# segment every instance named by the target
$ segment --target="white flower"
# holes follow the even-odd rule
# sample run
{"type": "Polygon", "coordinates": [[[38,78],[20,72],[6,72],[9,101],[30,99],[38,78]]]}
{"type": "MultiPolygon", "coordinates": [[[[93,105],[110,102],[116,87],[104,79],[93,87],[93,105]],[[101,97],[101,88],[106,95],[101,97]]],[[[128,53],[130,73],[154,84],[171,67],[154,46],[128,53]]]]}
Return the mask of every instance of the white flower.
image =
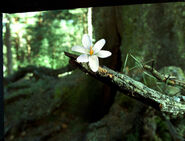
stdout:
{"type": "Polygon", "coordinates": [[[72,51],[77,51],[75,52],[83,53],[77,58],[77,62],[89,62],[89,66],[93,72],[97,72],[98,71],[99,63],[98,57],[101,58],[105,58],[111,56],[112,53],[108,51],[104,50],[101,50],[102,48],[105,44],[105,39],[102,39],[98,41],[93,45],[95,46],[92,46],[92,42],[90,38],[87,34],[84,34],[82,40],[83,47],[81,46],[76,46],[72,47],[72,51]]]}

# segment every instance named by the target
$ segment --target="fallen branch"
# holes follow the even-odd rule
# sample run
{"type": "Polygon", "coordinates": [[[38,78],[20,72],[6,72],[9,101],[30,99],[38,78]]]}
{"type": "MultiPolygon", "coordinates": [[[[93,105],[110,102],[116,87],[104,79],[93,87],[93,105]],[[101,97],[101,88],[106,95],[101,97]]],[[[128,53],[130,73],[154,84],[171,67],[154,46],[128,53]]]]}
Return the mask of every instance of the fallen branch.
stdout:
{"type": "Polygon", "coordinates": [[[179,116],[184,115],[185,111],[185,102],[183,101],[176,101],[174,98],[161,93],[150,88],[140,82],[136,81],[128,76],[124,74],[120,73],[117,72],[104,66],[105,67],[99,67],[99,70],[95,73],[90,70],[87,63],[78,63],[76,60],[77,56],[66,52],[64,54],[70,58],[70,62],[79,68],[84,72],[86,73],[105,83],[107,83],[115,87],[126,95],[130,97],[138,100],[147,105],[151,106],[157,110],[174,116],[179,116]]]}

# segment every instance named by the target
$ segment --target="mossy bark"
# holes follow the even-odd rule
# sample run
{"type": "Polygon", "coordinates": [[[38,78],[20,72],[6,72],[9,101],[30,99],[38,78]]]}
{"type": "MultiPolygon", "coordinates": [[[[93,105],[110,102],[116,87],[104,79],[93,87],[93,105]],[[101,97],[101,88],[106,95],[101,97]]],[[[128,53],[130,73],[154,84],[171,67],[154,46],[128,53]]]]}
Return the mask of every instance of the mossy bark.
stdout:
{"type": "MultiPolygon", "coordinates": [[[[121,69],[122,64],[121,57],[120,44],[121,46],[121,38],[118,29],[117,24],[115,7],[108,7],[100,8],[96,7],[92,9],[92,16],[94,35],[96,41],[102,38],[106,39],[106,43],[104,47],[103,48],[104,50],[108,50],[112,52],[112,55],[108,58],[104,59],[100,59],[100,64],[104,64],[115,70],[120,71],[121,69]]],[[[108,113],[110,106],[113,104],[115,95],[116,95],[117,90],[113,87],[109,86],[108,87],[105,83],[102,87],[103,91],[101,94],[103,98],[102,101],[103,109],[103,115],[107,113],[108,113]]]]}

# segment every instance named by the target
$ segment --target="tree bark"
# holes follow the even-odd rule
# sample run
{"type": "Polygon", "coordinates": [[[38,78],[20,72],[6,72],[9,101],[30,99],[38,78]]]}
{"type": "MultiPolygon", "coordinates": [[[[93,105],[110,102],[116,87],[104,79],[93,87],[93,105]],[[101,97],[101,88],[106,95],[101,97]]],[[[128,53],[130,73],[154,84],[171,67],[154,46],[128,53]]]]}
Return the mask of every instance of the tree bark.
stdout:
{"type": "Polygon", "coordinates": [[[12,48],[11,40],[11,36],[10,21],[10,17],[7,16],[8,23],[7,21],[5,28],[6,26],[5,39],[4,37],[5,43],[5,45],[7,49],[7,55],[6,53],[7,57],[7,72],[9,76],[12,72],[12,55],[11,46],[12,48]]]}
{"type": "MultiPolygon", "coordinates": [[[[115,70],[120,71],[122,65],[120,48],[121,42],[120,34],[119,33],[116,18],[116,8],[114,7],[107,7],[103,8],[95,7],[96,8],[92,8],[92,20],[93,24],[94,34],[96,41],[97,41],[102,38],[106,39],[106,43],[103,49],[108,50],[112,52],[112,54],[109,58],[102,60],[100,60],[100,64],[102,63],[111,68],[115,70]]],[[[105,84],[101,87],[103,88],[103,92],[100,94],[103,95],[103,104],[102,111],[103,115],[107,113],[108,112],[111,105],[113,104],[115,95],[116,95],[117,90],[113,87],[110,87],[105,84]]]]}
{"type": "Polygon", "coordinates": [[[15,42],[14,40],[15,44],[16,52],[16,57],[17,61],[20,61],[19,49],[20,45],[20,40],[19,33],[16,33],[15,42]]]}

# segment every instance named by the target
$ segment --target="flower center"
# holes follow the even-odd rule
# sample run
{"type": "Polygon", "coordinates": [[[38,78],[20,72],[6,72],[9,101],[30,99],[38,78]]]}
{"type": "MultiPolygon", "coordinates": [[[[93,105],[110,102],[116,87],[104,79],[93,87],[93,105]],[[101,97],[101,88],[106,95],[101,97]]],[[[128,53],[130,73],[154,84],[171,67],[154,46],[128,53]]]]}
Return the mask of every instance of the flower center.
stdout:
{"type": "Polygon", "coordinates": [[[92,47],[90,47],[90,52],[89,50],[90,55],[93,55],[94,50],[93,52],[92,47]]]}

